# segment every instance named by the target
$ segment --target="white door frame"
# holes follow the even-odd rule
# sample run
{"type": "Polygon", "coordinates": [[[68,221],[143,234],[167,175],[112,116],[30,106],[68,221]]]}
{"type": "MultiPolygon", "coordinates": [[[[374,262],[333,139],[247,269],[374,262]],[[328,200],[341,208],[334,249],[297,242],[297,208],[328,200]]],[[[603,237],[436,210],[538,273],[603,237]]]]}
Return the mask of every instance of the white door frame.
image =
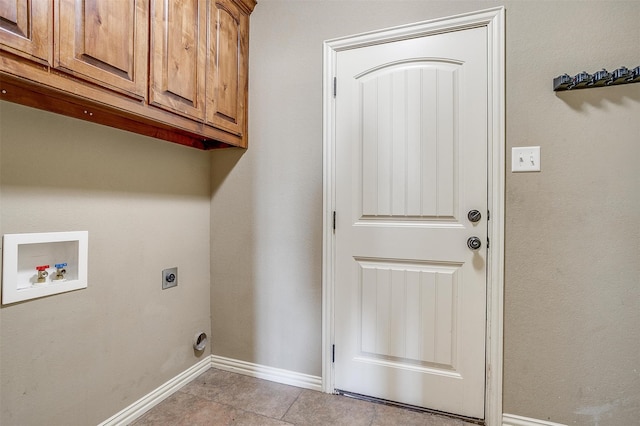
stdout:
{"type": "Polygon", "coordinates": [[[323,257],[322,388],[327,393],[334,393],[334,374],[332,356],[332,346],[334,339],[334,285],[335,245],[333,229],[333,213],[335,206],[335,124],[334,79],[336,73],[336,52],[383,43],[451,31],[479,27],[488,27],[488,92],[489,96],[488,115],[488,203],[491,218],[488,222],[488,235],[491,241],[488,250],[487,276],[486,374],[485,421],[487,426],[497,426],[502,424],[503,317],[504,265],[505,134],[505,49],[504,6],[480,11],[432,20],[346,37],[329,40],[324,43],[323,89],[323,257]]]}

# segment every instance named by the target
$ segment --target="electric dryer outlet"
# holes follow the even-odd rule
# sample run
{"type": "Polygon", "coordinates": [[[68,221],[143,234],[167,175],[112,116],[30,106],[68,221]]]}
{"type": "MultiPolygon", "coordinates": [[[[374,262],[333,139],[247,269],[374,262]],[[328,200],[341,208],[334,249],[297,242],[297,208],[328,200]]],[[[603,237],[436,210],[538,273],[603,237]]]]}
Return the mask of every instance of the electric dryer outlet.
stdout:
{"type": "Polygon", "coordinates": [[[162,270],[162,290],[167,289],[178,285],[178,267],[166,269],[162,270]]]}

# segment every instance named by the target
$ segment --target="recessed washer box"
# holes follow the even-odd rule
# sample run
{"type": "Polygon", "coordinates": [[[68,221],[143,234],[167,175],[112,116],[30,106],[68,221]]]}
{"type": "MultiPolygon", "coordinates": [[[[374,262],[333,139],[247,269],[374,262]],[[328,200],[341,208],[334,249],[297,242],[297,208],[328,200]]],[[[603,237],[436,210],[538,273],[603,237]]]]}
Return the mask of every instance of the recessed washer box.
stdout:
{"type": "Polygon", "coordinates": [[[10,234],[4,234],[3,242],[2,304],[8,304],[70,291],[87,288],[88,254],[88,231],[65,232],[10,234]],[[38,268],[43,272],[39,274],[38,268]]]}

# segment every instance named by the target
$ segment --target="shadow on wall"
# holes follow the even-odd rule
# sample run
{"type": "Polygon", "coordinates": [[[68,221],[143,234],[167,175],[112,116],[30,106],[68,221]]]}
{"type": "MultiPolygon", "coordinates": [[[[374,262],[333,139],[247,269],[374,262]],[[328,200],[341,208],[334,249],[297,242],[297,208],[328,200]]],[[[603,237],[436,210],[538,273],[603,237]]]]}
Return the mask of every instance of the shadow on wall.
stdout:
{"type": "Polygon", "coordinates": [[[640,83],[624,85],[606,87],[602,87],[569,91],[555,92],[556,97],[561,100],[573,110],[577,112],[584,112],[589,107],[600,109],[607,109],[607,104],[624,105],[631,102],[640,104],[640,83]]]}
{"type": "Polygon", "coordinates": [[[160,196],[187,196],[204,197],[202,186],[193,186],[193,179],[205,178],[209,172],[206,162],[202,161],[206,153],[160,140],[45,112],[40,112],[24,106],[3,102],[0,106],[2,113],[2,124],[11,123],[12,117],[38,117],[38,123],[31,123],[28,131],[18,125],[7,126],[3,133],[5,141],[2,151],[6,168],[3,172],[3,185],[87,191],[95,195],[106,192],[128,194],[152,194],[160,196]],[[14,140],[20,143],[8,143],[14,140]]]}
{"type": "Polygon", "coordinates": [[[247,153],[245,149],[229,148],[211,152],[211,210],[210,239],[211,317],[212,342],[211,354],[236,359],[253,360],[256,342],[255,312],[257,308],[254,301],[254,270],[252,266],[255,262],[252,226],[255,212],[253,212],[254,186],[250,178],[240,183],[234,181],[246,179],[246,175],[236,172],[246,166],[247,158],[241,164],[240,159],[247,153]]]}
{"type": "Polygon", "coordinates": [[[213,163],[216,166],[212,170],[211,199],[214,197],[231,172],[242,157],[246,153],[246,149],[236,148],[228,148],[212,151],[213,163]]]}

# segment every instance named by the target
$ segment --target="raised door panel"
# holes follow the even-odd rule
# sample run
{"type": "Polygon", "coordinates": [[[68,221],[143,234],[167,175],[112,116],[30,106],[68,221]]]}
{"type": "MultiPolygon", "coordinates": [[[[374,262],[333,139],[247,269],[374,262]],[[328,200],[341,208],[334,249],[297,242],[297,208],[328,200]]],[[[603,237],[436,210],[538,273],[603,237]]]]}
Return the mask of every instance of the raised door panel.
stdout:
{"type": "Polygon", "coordinates": [[[248,16],[242,13],[236,5],[227,0],[219,0],[210,3],[209,14],[209,34],[207,82],[207,123],[235,134],[242,135],[244,129],[246,109],[247,74],[248,34],[248,16]]]}
{"type": "Polygon", "coordinates": [[[437,61],[415,61],[408,67],[404,63],[362,76],[360,87],[362,111],[362,149],[363,165],[361,217],[365,219],[398,218],[408,221],[423,220],[454,221],[458,215],[458,184],[455,173],[459,166],[455,153],[458,149],[456,121],[458,116],[454,102],[460,79],[460,64],[437,61]]]}
{"type": "Polygon", "coordinates": [[[56,50],[56,68],[64,70],[77,76],[138,98],[144,98],[146,93],[147,58],[148,46],[148,3],[143,0],[104,1],[96,0],[61,0],[57,3],[56,50]]]}
{"type": "Polygon", "coordinates": [[[151,49],[150,104],[202,121],[204,120],[205,108],[204,98],[205,94],[206,44],[206,2],[195,0],[157,0],[152,2],[151,49]]]}
{"type": "Polygon", "coordinates": [[[52,28],[53,15],[52,1],[42,0],[1,0],[0,5],[0,49],[46,64],[51,64],[52,28]]]}

